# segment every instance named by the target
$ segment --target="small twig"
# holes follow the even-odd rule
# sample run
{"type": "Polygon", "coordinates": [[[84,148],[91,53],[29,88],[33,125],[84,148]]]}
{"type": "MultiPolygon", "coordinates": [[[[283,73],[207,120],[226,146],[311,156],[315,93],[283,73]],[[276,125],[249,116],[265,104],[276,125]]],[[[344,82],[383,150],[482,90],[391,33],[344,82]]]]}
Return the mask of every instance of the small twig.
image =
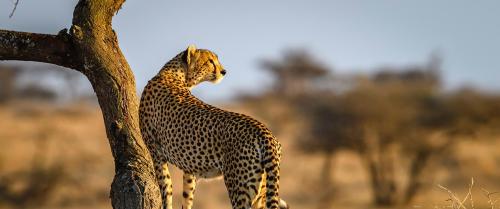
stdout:
{"type": "Polygon", "coordinates": [[[448,192],[450,199],[447,199],[452,202],[452,208],[456,208],[458,209],[462,208],[467,209],[463,204],[468,197],[470,195],[468,194],[464,200],[465,201],[461,201],[452,191],[445,187],[439,184],[438,183],[438,187],[448,192]]]}
{"type": "Polygon", "coordinates": [[[494,200],[490,197],[493,195],[498,193],[500,192],[490,192],[487,190],[483,188],[481,188],[485,194],[485,195],[488,199],[488,203],[489,203],[491,208],[489,209],[495,209],[495,205],[498,200],[494,200]]]}
{"type": "Polygon", "coordinates": [[[12,17],[14,14],[17,8],[19,1],[20,0],[16,0],[14,3],[14,7],[9,16],[9,18],[13,18],[12,17]]]}
{"type": "Polygon", "coordinates": [[[466,201],[469,199],[470,203],[471,209],[475,209],[472,193],[472,191],[474,184],[474,178],[471,178],[471,182],[469,185],[468,192],[464,198],[463,200],[460,200],[452,191],[447,188],[443,186],[438,184],[438,187],[446,191],[449,195],[449,199],[446,200],[452,202],[451,207],[454,209],[459,209],[464,208],[462,209],[467,209],[465,206],[466,201]]]}
{"type": "Polygon", "coordinates": [[[471,208],[474,209],[475,209],[474,204],[473,198],[472,195],[472,189],[474,185],[474,179],[472,176],[471,181],[468,192],[470,194],[470,198],[471,208]]]}

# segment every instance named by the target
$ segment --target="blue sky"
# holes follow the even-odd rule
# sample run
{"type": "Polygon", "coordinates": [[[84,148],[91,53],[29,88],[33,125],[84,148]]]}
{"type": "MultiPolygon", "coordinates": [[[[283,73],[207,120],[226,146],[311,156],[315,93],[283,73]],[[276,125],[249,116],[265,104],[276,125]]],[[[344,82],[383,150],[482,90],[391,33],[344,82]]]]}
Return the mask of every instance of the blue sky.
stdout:
{"type": "MultiPolygon", "coordinates": [[[[489,90],[500,90],[500,1],[430,0],[409,1],[381,0],[351,0],[347,1],[319,0],[275,0],[271,1],[259,0],[248,1],[228,0],[215,1],[173,0],[152,0],[148,1],[128,0],[114,19],[114,27],[118,34],[120,45],[136,75],[138,90],[142,89],[148,79],[155,75],[162,65],[190,44],[195,44],[200,48],[208,48],[218,53],[222,63],[228,69],[228,77],[218,85],[205,84],[195,89],[195,94],[205,99],[214,101],[226,99],[240,92],[253,92],[269,86],[270,80],[267,74],[259,69],[258,61],[263,58],[278,58],[285,48],[304,48],[337,72],[367,72],[384,65],[405,65],[425,62],[432,51],[439,51],[444,60],[443,73],[447,88],[453,88],[466,84],[489,90]]],[[[75,0],[21,0],[13,18],[7,18],[13,6],[13,0],[0,0],[0,28],[45,33],[56,33],[61,29],[70,26],[75,0]]]]}

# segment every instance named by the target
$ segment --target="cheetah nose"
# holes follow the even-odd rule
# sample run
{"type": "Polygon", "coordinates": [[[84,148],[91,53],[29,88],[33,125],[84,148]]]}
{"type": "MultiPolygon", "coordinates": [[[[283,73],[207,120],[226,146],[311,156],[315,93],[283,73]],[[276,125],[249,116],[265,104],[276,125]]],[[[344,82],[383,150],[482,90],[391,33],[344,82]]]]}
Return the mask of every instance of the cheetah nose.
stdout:
{"type": "Polygon", "coordinates": [[[223,75],[227,74],[226,73],[226,70],[223,69],[223,71],[222,69],[220,73],[223,75]]]}

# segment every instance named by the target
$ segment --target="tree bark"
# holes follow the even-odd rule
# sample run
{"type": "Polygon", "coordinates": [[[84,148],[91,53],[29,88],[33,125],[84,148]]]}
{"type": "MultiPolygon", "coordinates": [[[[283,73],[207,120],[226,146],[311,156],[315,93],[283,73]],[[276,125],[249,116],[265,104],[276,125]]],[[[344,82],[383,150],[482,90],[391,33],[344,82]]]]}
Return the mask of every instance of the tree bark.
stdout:
{"type": "Polygon", "coordinates": [[[1,60],[10,60],[35,61],[49,63],[78,70],[82,66],[80,61],[78,60],[72,45],[70,37],[67,35],[66,30],[61,30],[58,35],[41,34],[24,32],[18,32],[3,30],[0,29],[0,56],[1,60]]]}
{"type": "Polygon", "coordinates": [[[92,85],[97,97],[102,111],[107,134],[115,164],[115,175],[111,188],[111,197],[113,208],[118,209],[160,208],[161,202],[159,190],[156,181],[151,157],[143,141],[138,124],[138,101],[134,76],[118,45],[117,37],[111,26],[113,16],[120,8],[125,0],[80,0],[74,9],[73,22],[69,35],[64,29],[57,35],[38,34],[0,30],[0,60],[12,60],[35,61],[54,64],[74,69],[79,71],[86,75],[92,85]]]}

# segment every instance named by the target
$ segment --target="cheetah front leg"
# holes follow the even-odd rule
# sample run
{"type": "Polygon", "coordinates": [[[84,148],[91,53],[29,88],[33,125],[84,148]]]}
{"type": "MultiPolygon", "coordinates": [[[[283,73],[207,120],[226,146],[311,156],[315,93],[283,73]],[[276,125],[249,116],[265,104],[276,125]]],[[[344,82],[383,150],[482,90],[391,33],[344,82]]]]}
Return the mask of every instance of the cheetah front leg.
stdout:
{"type": "Polygon", "coordinates": [[[182,209],[191,209],[193,204],[194,194],[195,189],[196,185],[196,177],[193,175],[192,174],[184,173],[183,178],[183,192],[182,194],[183,198],[182,209]]]}
{"type": "Polygon", "coordinates": [[[158,184],[160,188],[162,200],[162,209],[172,209],[173,206],[172,201],[172,183],[170,174],[168,168],[168,164],[166,163],[155,163],[155,170],[157,178],[158,184]]]}

